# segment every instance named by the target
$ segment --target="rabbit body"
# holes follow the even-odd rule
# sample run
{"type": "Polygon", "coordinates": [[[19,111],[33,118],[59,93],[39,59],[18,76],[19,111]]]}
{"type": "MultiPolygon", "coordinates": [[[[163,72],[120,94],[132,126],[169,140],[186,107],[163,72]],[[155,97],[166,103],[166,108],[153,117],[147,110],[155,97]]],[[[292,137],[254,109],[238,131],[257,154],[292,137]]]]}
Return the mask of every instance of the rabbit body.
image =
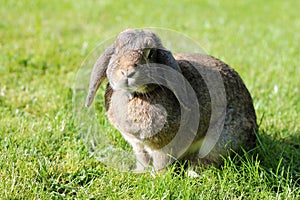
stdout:
{"type": "Polygon", "coordinates": [[[142,30],[127,30],[119,35],[114,45],[105,52],[96,64],[92,73],[90,88],[90,92],[87,99],[87,106],[91,102],[104,76],[108,77],[109,82],[106,88],[105,105],[110,123],[115,126],[132,146],[137,159],[136,171],[143,171],[152,165],[157,171],[176,160],[189,161],[192,165],[222,164],[221,156],[226,156],[229,151],[241,152],[241,148],[249,150],[255,146],[255,133],[257,129],[256,116],[251,97],[241,78],[234,70],[224,63],[217,59],[207,55],[188,53],[173,55],[163,47],[158,37],[153,32],[142,30]],[[183,75],[195,92],[199,106],[200,117],[197,130],[189,147],[181,151],[180,143],[176,144],[177,155],[163,148],[170,143],[177,134],[182,119],[181,116],[180,103],[170,88],[161,85],[149,84],[138,87],[133,83],[141,76],[137,67],[146,63],[159,63],[171,67],[183,75]],[[219,73],[222,79],[226,95],[226,102],[224,110],[224,122],[218,139],[207,155],[203,156],[199,152],[210,125],[215,123],[218,119],[213,119],[212,110],[212,101],[209,88],[205,81],[204,75],[199,73],[198,70],[211,71],[219,73]],[[129,43],[134,46],[127,49],[129,43]],[[153,53],[148,51],[155,48],[153,53]]]}

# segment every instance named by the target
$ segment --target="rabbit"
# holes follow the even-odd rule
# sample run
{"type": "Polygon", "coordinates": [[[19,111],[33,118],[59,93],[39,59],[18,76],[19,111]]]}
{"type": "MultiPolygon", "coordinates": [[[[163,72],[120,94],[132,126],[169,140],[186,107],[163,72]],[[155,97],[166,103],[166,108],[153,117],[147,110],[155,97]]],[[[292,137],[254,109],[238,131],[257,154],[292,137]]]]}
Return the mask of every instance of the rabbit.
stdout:
{"type": "MultiPolygon", "coordinates": [[[[104,78],[108,79],[105,94],[105,103],[106,113],[110,123],[120,131],[125,140],[131,144],[136,157],[136,164],[134,168],[136,172],[143,172],[150,168],[159,171],[175,161],[188,162],[193,166],[221,165],[223,161],[222,157],[226,156],[232,152],[240,152],[253,149],[256,144],[256,133],[258,129],[255,112],[251,95],[237,72],[223,62],[211,56],[197,53],[181,53],[174,55],[162,45],[160,38],[154,32],[144,29],[127,29],[119,34],[113,44],[106,49],[97,60],[91,73],[89,89],[86,100],[87,108],[91,105],[98,89],[104,78]],[[145,71],[141,70],[143,65],[150,69],[155,68],[159,74],[161,70],[172,70],[185,80],[174,85],[167,88],[168,80],[161,84],[154,81],[138,85],[137,81],[143,82],[145,71]],[[224,88],[224,94],[216,94],[215,100],[224,97],[225,103],[221,106],[223,110],[219,117],[213,117],[212,93],[207,83],[208,77],[204,77],[211,72],[218,73],[224,88]],[[191,117],[184,121],[187,132],[183,132],[178,141],[171,146],[169,145],[176,135],[181,126],[184,109],[187,114],[192,111],[200,114],[200,117],[191,117]],[[189,85],[195,93],[195,100],[179,100],[173,90],[185,90],[189,85]],[[220,134],[207,133],[210,126],[217,126],[217,120],[223,116],[224,121],[219,127],[220,134]],[[189,104],[183,101],[189,101],[196,105],[198,109],[188,109],[189,104]],[[192,135],[186,146],[179,143],[192,135]],[[206,146],[209,150],[203,154],[201,147],[206,146]],[[155,67],[156,63],[163,68],[155,67]],[[188,128],[197,125],[196,129],[188,128]]],[[[177,78],[168,77],[168,73],[163,73],[162,83],[166,79],[176,82],[177,78]]]]}

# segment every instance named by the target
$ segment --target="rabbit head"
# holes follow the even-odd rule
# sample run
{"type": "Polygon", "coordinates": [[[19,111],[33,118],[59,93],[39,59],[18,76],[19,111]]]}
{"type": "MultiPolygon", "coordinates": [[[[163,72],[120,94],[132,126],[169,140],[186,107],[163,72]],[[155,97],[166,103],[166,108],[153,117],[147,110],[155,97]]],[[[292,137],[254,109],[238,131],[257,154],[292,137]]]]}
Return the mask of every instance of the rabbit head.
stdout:
{"type": "Polygon", "coordinates": [[[95,63],[91,76],[89,90],[86,102],[86,106],[89,106],[92,102],[97,91],[102,81],[107,77],[110,85],[113,90],[125,89],[131,93],[135,92],[138,93],[144,93],[153,88],[153,85],[137,85],[135,80],[143,78],[143,71],[141,70],[141,66],[146,66],[151,67],[151,64],[162,64],[170,67],[178,71],[181,71],[171,52],[164,48],[158,36],[149,30],[128,29],[120,33],[113,44],[105,50],[95,63]]]}

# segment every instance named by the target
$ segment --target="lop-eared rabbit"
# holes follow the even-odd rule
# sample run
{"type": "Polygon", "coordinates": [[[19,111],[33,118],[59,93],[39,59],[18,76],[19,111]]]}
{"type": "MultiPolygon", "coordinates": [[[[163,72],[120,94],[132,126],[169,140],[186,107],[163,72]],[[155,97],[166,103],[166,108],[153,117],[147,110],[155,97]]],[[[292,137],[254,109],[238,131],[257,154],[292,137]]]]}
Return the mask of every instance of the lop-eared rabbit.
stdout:
{"type": "Polygon", "coordinates": [[[107,77],[108,81],[105,96],[105,106],[110,123],[120,131],[125,140],[131,144],[137,160],[135,170],[137,172],[142,172],[151,167],[159,171],[176,160],[190,163],[194,167],[213,164],[218,165],[222,164],[222,157],[234,152],[239,153],[254,148],[256,139],[255,133],[258,129],[252,99],[240,76],[226,64],[215,58],[208,55],[193,53],[182,53],[174,55],[162,45],[160,38],[153,31],[145,30],[129,29],[120,33],[113,44],[107,48],[97,60],[92,71],[89,89],[86,101],[86,106],[90,106],[102,81],[107,77]],[[154,76],[149,78],[149,74],[154,76]]]}

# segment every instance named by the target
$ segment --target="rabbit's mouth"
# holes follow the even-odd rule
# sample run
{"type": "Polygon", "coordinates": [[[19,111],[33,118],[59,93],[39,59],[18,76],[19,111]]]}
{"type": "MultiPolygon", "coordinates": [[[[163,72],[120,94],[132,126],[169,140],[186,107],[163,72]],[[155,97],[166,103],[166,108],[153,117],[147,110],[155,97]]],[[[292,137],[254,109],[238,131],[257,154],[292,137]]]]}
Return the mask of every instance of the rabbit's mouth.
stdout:
{"type": "Polygon", "coordinates": [[[130,93],[139,93],[143,94],[149,92],[151,92],[156,86],[155,84],[149,83],[149,77],[148,79],[146,75],[145,77],[145,72],[142,67],[137,68],[139,69],[134,69],[129,73],[125,73],[121,70],[114,74],[120,74],[117,76],[115,75],[111,76],[111,79],[109,79],[110,84],[114,90],[124,90],[130,93]]]}
{"type": "Polygon", "coordinates": [[[122,79],[119,83],[114,86],[115,90],[116,90],[120,89],[125,90],[131,93],[140,93],[142,94],[147,93],[153,90],[156,86],[153,84],[137,84],[137,83],[136,79],[132,78],[125,78],[127,79],[122,79]]]}

